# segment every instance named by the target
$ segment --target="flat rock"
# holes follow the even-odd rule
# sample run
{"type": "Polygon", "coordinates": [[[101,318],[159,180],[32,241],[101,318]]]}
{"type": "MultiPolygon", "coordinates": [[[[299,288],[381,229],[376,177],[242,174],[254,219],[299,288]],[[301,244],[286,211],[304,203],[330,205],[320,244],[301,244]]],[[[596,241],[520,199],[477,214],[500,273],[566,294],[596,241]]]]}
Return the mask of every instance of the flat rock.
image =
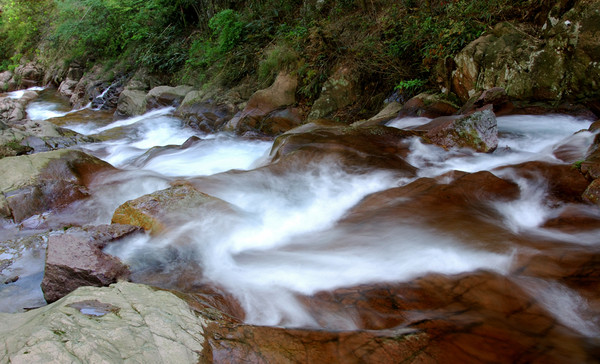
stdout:
{"type": "Polygon", "coordinates": [[[203,332],[207,321],[193,313],[185,302],[169,292],[154,290],[147,286],[121,282],[105,288],[81,287],[63,299],[45,307],[20,314],[0,314],[1,323],[0,329],[0,363],[119,363],[123,362],[154,363],[191,363],[208,362],[202,359],[204,339],[203,332]]]}

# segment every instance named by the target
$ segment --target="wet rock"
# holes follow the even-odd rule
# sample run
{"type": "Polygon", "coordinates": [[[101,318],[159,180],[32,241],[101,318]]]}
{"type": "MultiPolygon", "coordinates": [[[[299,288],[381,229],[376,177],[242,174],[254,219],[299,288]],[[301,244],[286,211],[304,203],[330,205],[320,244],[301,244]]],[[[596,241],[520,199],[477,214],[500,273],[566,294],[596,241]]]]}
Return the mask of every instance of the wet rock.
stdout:
{"type": "Polygon", "coordinates": [[[234,208],[227,202],[203,193],[186,184],[180,184],[127,202],[118,207],[112,218],[112,223],[128,224],[141,227],[152,234],[157,234],[171,228],[178,226],[183,221],[189,220],[191,216],[201,215],[203,211],[235,212],[234,208]]]}
{"type": "Polygon", "coordinates": [[[15,156],[32,153],[36,153],[71,147],[77,144],[95,142],[95,138],[79,134],[70,130],[59,127],[48,121],[41,121],[24,120],[4,129],[0,129],[0,157],[15,156]]]}
{"type": "Polygon", "coordinates": [[[308,121],[324,118],[331,117],[334,112],[343,108],[353,103],[358,97],[355,90],[356,87],[354,77],[353,70],[347,67],[341,66],[334,73],[325,83],[322,88],[319,98],[315,101],[307,118],[308,121]]]}
{"type": "Polygon", "coordinates": [[[0,192],[4,195],[6,203],[0,210],[9,209],[11,213],[9,217],[18,222],[28,217],[51,209],[60,207],[88,196],[87,188],[95,173],[114,169],[109,164],[79,151],[69,150],[58,150],[49,152],[0,159],[0,173],[4,176],[0,181],[0,192]]]}
{"type": "Polygon", "coordinates": [[[425,136],[425,140],[442,147],[446,149],[453,148],[470,148],[480,152],[492,152],[498,147],[498,134],[497,121],[490,105],[469,115],[449,116],[437,118],[433,120],[429,123],[415,128],[415,130],[426,132],[425,136]]]}
{"type": "Polygon", "coordinates": [[[583,199],[588,202],[598,205],[600,205],[600,179],[596,179],[590,183],[584,192],[582,196],[583,199]]]}
{"type": "Polygon", "coordinates": [[[386,225],[407,224],[459,236],[463,244],[474,244],[478,246],[491,244],[496,248],[501,236],[509,236],[511,232],[493,222],[503,219],[490,201],[501,202],[511,201],[519,197],[520,193],[519,187],[514,183],[500,178],[487,171],[472,173],[453,171],[436,179],[428,178],[421,178],[404,186],[390,189],[372,194],[366,197],[346,214],[345,218],[341,220],[341,226],[360,226],[365,229],[364,234],[370,234],[369,229],[377,229],[378,224],[386,225]]]}
{"type": "Polygon", "coordinates": [[[406,283],[379,284],[345,288],[329,292],[321,292],[305,300],[316,316],[325,315],[329,312],[345,312],[351,314],[359,328],[374,330],[401,327],[415,330],[423,339],[432,338],[436,340],[423,340],[421,349],[412,357],[414,361],[450,362],[457,360],[464,362],[486,362],[509,363],[516,361],[568,361],[571,355],[585,362],[594,356],[594,351],[578,340],[578,335],[555,320],[530,292],[526,291],[509,278],[497,273],[480,271],[452,276],[429,274],[406,283]]]}
{"type": "Polygon", "coordinates": [[[138,90],[127,90],[127,89],[120,93],[118,100],[117,108],[114,114],[116,118],[124,118],[132,116],[139,115],[143,114],[146,110],[146,92],[138,90]]]}
{"type": "Polygon", "coordinates": [[[511,170],[514,175],[527,179],[533,184],[539,185],[539,189],[547,188],[547,194],[546,199],[549,204],[566,203],[582,203],[582,195],[588,186],[589,182],[579,171],[571,165],[557,164],[539,161],[533,161],[498,169],[501,170],[511,170]]]}
{"type": "Polygon", "coordinates": [[[176,111],[176,115],[184,120],[186,124],[195,129],[207,133],[212,133],[221,130],[224,126],[234,115],[237,110],[235,106],[229,103],[218,103],[211,100],[204,100],[204,93],[199,91],[190,91],[186,96],[176,111]]]}
{"type": "Polygon", "coordinates": [[[600,228],[600,212],[594,208],[589,206],[575,205],[570,205],[561,210],[559,215],[548,220],[543,225],[544,228],[556,229],[573,234],[585,231],[592,231],[600,228]]]}
{"type": "Polygon", "coordinates": [[[0,314],[3,324],[0,328],[0,349],[4,361],[14,363],[51,362],[122,362],[129,361],[149,363],[191,363],[206,362],[203,355],[204,332],[208,319],[195,315],[185,302],[169,292],[155,290],[143,285],[121,282],[105,288],[82,287],[61,300],[42,308],[19,314],[0,314]]]}
{"type": "Polygon", "coordinates": [[[41,286],[46,301],[50,303],[63,297],[78,288],[84,286],[107,286],[119,280],[127,279],[130,273],[127,267],[116,258],[101,251],[107,244],[141,231],[139,227],[115,224],[84,228],[71,228],[60,234],[54,233],[49,236],[46,255],[44,276],[41,286]]]}
{"type": "Polygon", "coordinates": [[[158,86],[149,91],[145,98],[147,110],[168,106],[172,106],[176,107],[180,105],[183,100],[188,92],[192,91],[192,87],[188,86],[179,86],[175,87],[165,86],[158,86]]]}
{"type": "Polygon", "coordinates": [[[283,163],[308,163],[328,158],[351,169],[362,170],[372,168],[391,169],[407,175],[413,175],[416,169],[403,159],[408,155],[408,139],[418,133],[382,126],[354,127],[342,126],[323,126],[311,122],[278,137],[275,142],[270,154],[272,162],[283,163]]]}
{"type": "Polygon", "coordinates": [[[295,103],[295,94],[298,82],[297,77],[281,71],[270,88],[256,91],[249,99],[243,111],[242,111],[228,122],[225,129],[235,131],[238,133],[257,130],[268,135],[277,135],[294,127],[300,124],[299,116],[292,113],[290,108],[284,108],[295,103]]]}
{"type": "Polygon", "coordinates": [[[207,349],[206,354],[211,362],[218,363],[238,363],[244,361],[256,363],[295,363],[299,362],[312,363],[322,362],[333,363],[384,363],[401,362],[410,358],[417,362],[431,360],[425,355],[419,353],[430,343],[431,339],[427,334],[399,329],[379,332],[367,331],[339,331],[335,332],[295,329],[288,329],[242,325],[227,327],[221,327],[214,325],[210,325],[207,329],[207,349]]]}
{"type": "Polygon", "coordinates": [[[124,89],[123,84],[124,80],[122,76],[121,78],[114,81],[110,84],[104,82],[100,84],[96,92],[92,93],[91,94],[93,98],[91,102],[91,107],[98,110],[114,110],[118,106],[118,102],[120,95],[124,89]]]}
{"type": "Polygon", "coordinates": [[[26,118],[26,113],[25,109],[28,103],[37,98],[37,93],[33,91],[26,91],[21,98],[17,99],[7,97],[3,98],[0,98],[0,121],[10,125],[14,124],[26,118]]]}
{"type": "Polygon", "coordinates": [[[92,69],[84,73],[73,89],[70,85],[69,90],[72,88],[70,102],[74,109],[78,109],[87,105],[109,88],[113,83],[112,93],[108,92],[103,96],[107,97],[102,102],[103,105],[107,100],[111,101],[107,104],[113,107],[117,103],[118,95],[122,89],[120,81],[114,81],[112,76],[107,75],[102,65],[96,64],[92,69]]]}

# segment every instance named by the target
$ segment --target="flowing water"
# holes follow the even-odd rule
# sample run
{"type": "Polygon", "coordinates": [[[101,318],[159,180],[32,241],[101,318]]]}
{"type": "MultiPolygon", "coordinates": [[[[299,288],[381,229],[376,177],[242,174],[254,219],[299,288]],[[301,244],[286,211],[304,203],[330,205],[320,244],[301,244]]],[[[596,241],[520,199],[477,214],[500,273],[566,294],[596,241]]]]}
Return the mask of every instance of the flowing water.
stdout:
{"type": "MultiPolygon", "coordinates": [[[[182,219],[178,227],[158,236],[138,235],[108,247],[107,252],[118,256],[130,265],[133,271],[177,275],[190,261],[199,269],[190,279],[199,285],[207,283],[220,287],[237,299],[245,312],[244,321],[255,324],[338,329],[360,329],[352,314],[336,312],[317,318],[301,299],[320,292],[368,284],[405,282],[432,273],[451,275],[482,270],[509,276],[518,253],[538,248],[519,244],[522,240],[535,239],[551,244],[599,248],[600,231],[566,232],[544,227],[546,220],[559,215],[568,205],[547,203],[547,180],[521,177],[510,168],[501,168],[532,161],[568,164],[582,157],[594,136],[586,130],[591,122],[564,115],[498,117],[500,140],[497,152],[484,154],[463,150],[446,151],[436,146],[424,144],[417,138],[411,140],[408,162],[418,168],[418,177],[431,177],[443,182],[450,170],[470,172],[487,171],[518,184],[522,194],[516,201],[488,201],[485,207],[501,218],[489,223],[504,233],[485,235],[489,243],[482,244],[476,236],[437,227],[426,221],[404,218],[393,221],[368,218],[355,222],[350,211],[371,194],[406,185],[414,181],[380,170],[351,174],[334,160],[326,159],[282,172],[268,168],[268,154],[273,142],[244,139],[226,134],[204,135],[185,127],[169,107],[115,122],[105,113],[91,118],[87,109],[74,112],[50,97],[50,91],[44,91],[42,97],[28,106],[29,117],[37,119],[68,115],[61,125],[83,134],[98,136],[104,141],[80,147],[120,169],[120,173],[98,178],[92,190],[92,199],[76,205],[76,212],[63,212],[79,223],[108,224],[116,207],[128,200],[165,188],[174,180],[188,180],[207,186],[204,191],[233,205],[237,214],[202,211],[182,219]],[[199,138],[181,147],[192,136],[199,138]]],[[[597,304],[559,281],[545,278],[517,277],[513,280],[542,304],[562,324],[588,338],[600,335],[597,304]]],[[[406,118],[391,121],[388,126],[402,128],[428,123],[426,118],[406,118]]],[[[597,207],[577,206],[590,216],[598,217],[597,207]]],[[[35,228],[37,219],[24,221],[24,227],[35,228]]],[[[1,310],[7,311],[8,302],[0,300],[1,310]]]]}

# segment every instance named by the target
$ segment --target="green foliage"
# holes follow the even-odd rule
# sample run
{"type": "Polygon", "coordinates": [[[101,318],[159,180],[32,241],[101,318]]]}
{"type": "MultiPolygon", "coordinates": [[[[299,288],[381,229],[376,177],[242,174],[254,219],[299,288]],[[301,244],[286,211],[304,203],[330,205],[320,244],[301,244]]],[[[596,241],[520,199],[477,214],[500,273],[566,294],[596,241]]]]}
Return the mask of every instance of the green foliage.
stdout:
{"type": "Polygon", "coordinates": [[[411,79],[409,80],[403,80],[396,85],[394,89],[402,93],[407,94],[411,96],[417,94],[426,84],[428,80],[420,79],[411,79]]]}
{"type": "Polygon", "coordinates": [[[204,70],[217,63],[221,62],[225,57],[242,39],[244,27],[245,24],[240,20],[239,14],[229,8],[218,13],[210,19],[208,25],[211,32],[209,35],[203,34],[198,38],[193,41],[189,49],[187,64],[190,67],[196,67],[204,70]]]}
{"type": "Polygon", "coordinates": [[[40,40],[49,24],[50,14],[53,8],[53,2],[50,0],[0,0],[0,8],[2,11],[0,17],[0,57],[4,69],[15,62],[8,60],[16,54],[24,54],[32,51],[40,40]]]}
{"type": "Polygon", "coordinates": [[[181,45],[184,19],[180,14],[183,6],[190,2],[161,0],[55,0],[57,5],[57,15],[54,21],[54,31],[50,38],[58,52],[67,52],[73,59],[98,58],[117,58],[125,55],[135,59],[138,64],[157,69],[174,70],[186,59],[186,52],[176,48],[181,45]]]}

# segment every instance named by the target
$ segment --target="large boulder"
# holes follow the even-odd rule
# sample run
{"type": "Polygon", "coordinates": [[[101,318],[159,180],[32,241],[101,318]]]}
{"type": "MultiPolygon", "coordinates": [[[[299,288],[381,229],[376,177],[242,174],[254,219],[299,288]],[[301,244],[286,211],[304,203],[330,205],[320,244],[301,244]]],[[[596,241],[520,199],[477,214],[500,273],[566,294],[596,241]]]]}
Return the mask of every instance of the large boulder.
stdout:
{"type": "Polygon", "coordinates": [[[19,314],[0,314],[3,323],[0,327],[0,363],[39,363],[96,362],[191,363],[205,362],[203,358],[204,332],[208,319],[195,315],[185,302],[171,293],[132,283],[121,282],[106,288],[82,287],[61,300],[43,308],[19,314]]]}
{"type": "Polygon", "coordinates": [[[490,105],[469,115],[462,115],[444,116],[434,119],[427,124],[413,128],[416,130],[425,132],[425,136],[424,140],[440,146],[446,149],[451,148],[470,148],[479,152],[493,152],[498,146],[498,123],[490,105]]]}
{"type": "Polygon", "coordinates": [[[140,227],[114,224],[84,228],[72,228],[60,233],[52,233],[48,239],[44,275],[41,286],[45,298],[48,303],[54,302],[80,287],[85,286],[107,286],[121,279],[127,279],[130,273],[127,267],[117,258],[104,253],[102,249],[108,244],[122,238],[141,231],[140,227]]]}
{"type": "Polygon", "coordinates": [[[600,16],[597,11],[598,1],[579,1],[559,19],[550,18],[543,29],[541,37],[533,36],[517,26],[507,23],[501,23],[491,32],[475,40],[462,50],[455,58],[456,68],[452,76],[452,90],[465,102],[477,92],[496,87],[503,87],[511,99],[529,101],[591,100],[600,96],[600,42],[597,34],[600,30],[600,16]]]}
{"type": "Polygon", "coordinates": [[[440,117],[433,120],[429,123],[415,128],[415,130],[426,131],[425,140],[431,142],[444,148],[464,147],[473,149],[479,152],[492,152],[498,147],[498,134],[497,121],[490,105],[469,115],[460,115],[440,117]]]}
{"type": "Polygon", "coordinates": [[[10,156],[14,156],[32,153],[42,152],[71,147],[78,144],[94,142],[96,139],[92,137],[83,135],[64,128],[59,127],[50,122],[46,121],[23,120],[9,127],[4,124],[0,125],[0,158],[10,156]]]}
{"type": "Polygon", "coordinates": [[[175,107],[179,106],[185,97],[188,92],[192,91],[192,87],[183,85],[183,86],[172,87],[170,86],[159,86],[154,88],[149,91],[145,98],[146,102],[146,107],[148,110],[162,107],[171,106],[175,107]]]}
{"type": "Polygon", "coordinates": [[[240,133],[256,130],[269,135],[278,135],[300,124],[300,118],[287,107],[295,103],[295,94],[298,82],[297,77],[284,72],[280,72],[274,82],[269,88],[256,91],[249,99],[244,110],[230,120],[226,126],[226,130],[231,130],[240,133]]]}
{"type": "Polygon", "coordinates": [[[158,191],[127,202],[118,207],[114,213],[112,219],[112,223],[116,223],[133,225],[141,227],[152,234],[157,234],[171,228],[180,226],[182,221],[187,221],[193,216],[199,215],[204,211],[215,211],[234,212],[233,206],[224,201],[201,192],[187,184],[179,184],[164,190],[158,191]]]}
{"type": "Polygon", "coordinates": [[[43,80],[44,74],[43,68],[40,65],[33,62],[30,62],[19,66],[15,69],[13,78],[21,88],[26,88],[38,85],[43,80]]]}
{"type": "Polygon", "coordinates": [[[306,119],[310,121],[323,118],[331,117],[333,113],[355,102],[357,98],[355,75],[353,70],[347,67],[338,67],[334,73],[325,83],[322,88],[319,98],[315,101],[306,119]]]}
{"type": "Polygon", "coordinates": [[[129,90],[125,89],[119,96],[116,110],[114,114],[116,118],[124,118],[132,116],[139,115],[143,114],[146,110],[146,92],[139,90],[129,90]]]}
{"type": "Polygon", "coordinates": [[[11,211],[6,217],[18,222],[30,216],[55,208],[67,205],[72,202],[89,196],[88,187],[95,173],[102,171],[113,170],[113,167],[97,158],[88,155],[80,151],[70,150],[57,150],[55,151],[6,158],[0,159],[0,173],[3,177],[0,181],[0,193],[6,198],[1,202],[0,211],[11,211]]]}
{"type": "Polygon", "coordinates": [[[25,109],[28,103],[37,98],[38,94],[33,91],[25,91],[20,98],[12,98],[8,97],[0,98],[0,121],[9,124],[13,124],[26,118],[26,111],[25,109]]]}

